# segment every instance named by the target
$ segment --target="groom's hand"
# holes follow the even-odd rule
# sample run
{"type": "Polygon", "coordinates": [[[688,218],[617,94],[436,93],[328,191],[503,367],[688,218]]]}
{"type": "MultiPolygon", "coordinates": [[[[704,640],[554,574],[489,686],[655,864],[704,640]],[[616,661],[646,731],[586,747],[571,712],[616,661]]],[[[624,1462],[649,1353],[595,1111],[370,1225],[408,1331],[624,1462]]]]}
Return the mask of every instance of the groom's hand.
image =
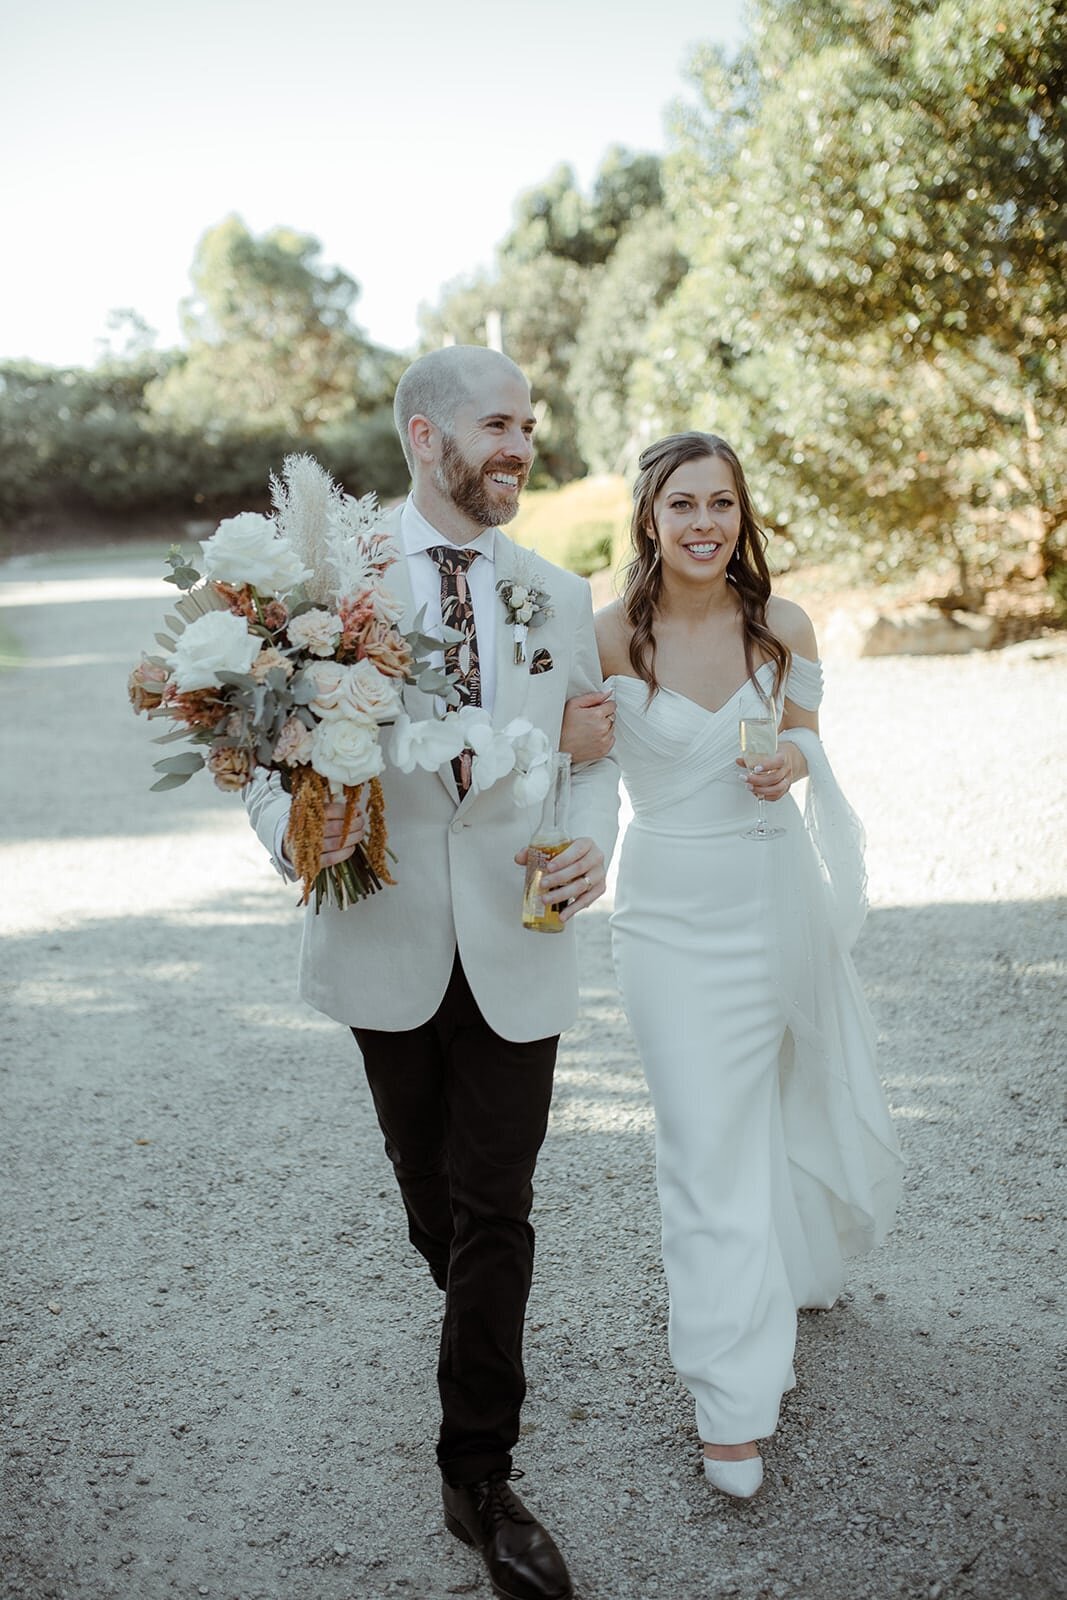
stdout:
{"type": "MultiPolygon", "coordinates": [[[[346,806],[344,801],[328,803],[325,813],[322,850],[319,863],[319,870],[338,864],[351,857],[365,836],[367,827],[366,814],[362,803],[356,804],[346,833],[343,828],[346,806]]],[[[292,852],[287,835],[286,842],[286,853],[292,859],[292,852]]]]}
{"type": "MultiPolygon", "coordinates": [[[[591,838],[578,838],[552,862],[552,869],[541,877],[540,896],[544,902],[557,906],[561,921],[567,921],[578,911],[592,904],[604,893],[606,884],[606,865],[603,854],[591,838]]],[[[518,865],[525,866],[528,852],[524,849],[517,853],[515,859],[518,865]]]]}

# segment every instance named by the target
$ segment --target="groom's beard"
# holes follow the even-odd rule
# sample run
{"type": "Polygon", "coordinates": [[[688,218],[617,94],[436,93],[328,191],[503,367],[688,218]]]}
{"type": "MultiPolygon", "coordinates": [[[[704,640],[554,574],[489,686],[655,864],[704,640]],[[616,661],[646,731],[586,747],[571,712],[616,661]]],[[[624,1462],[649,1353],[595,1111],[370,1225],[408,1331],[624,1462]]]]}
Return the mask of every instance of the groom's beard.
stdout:
{"type": "Polygon", "coordinates": [[[529,467],[515,458],[498,458],[485,467],[477,467],[468,462],[451,436],[443,434],[442,459],[434,473],[434,485],[471,519],[486,528],[498,526],[511,521],[517,513],[519,492],[525,483],[529,467]],[[509,494],[501,485],[489,486],[485,478],[490,471],[512,473],[519,479],[515,491],[509,494]]]}

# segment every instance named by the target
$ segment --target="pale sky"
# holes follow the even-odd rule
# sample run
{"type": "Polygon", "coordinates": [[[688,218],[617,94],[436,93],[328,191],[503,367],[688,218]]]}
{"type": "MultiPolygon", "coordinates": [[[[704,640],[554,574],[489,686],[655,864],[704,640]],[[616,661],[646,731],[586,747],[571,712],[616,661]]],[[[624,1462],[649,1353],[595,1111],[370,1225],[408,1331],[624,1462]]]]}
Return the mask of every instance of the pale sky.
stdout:
{"type": "Polygon", "coordinates": [[[177,315],[197,241],[205,230],[234,211],[257,233],[283,223],[320,239],[325,263],[341,266],[362,285],[355,318],[377,342],[401,350],[415,343],[419,302],[436,303],[443,283],[491,262],[495,245],[509,229],[515,198],[567,160],[587,187],[610,144],[663,152],[665,107],[684,90],[683,67],[693,44],[708,39],[734,48],[741,38],[741,0],[656,0],[631,9],[621,0],[545,0],[518,8],[482,0],[298,0],[184,0],[180,6],[143,0],[0,0],[0,139],[5,156],[0,201],[5,246],[0,274],[0,356],[85,365],[95,358],[111,309],[130,306],[148,319],[163,348],[178,341],[177,315]]]}

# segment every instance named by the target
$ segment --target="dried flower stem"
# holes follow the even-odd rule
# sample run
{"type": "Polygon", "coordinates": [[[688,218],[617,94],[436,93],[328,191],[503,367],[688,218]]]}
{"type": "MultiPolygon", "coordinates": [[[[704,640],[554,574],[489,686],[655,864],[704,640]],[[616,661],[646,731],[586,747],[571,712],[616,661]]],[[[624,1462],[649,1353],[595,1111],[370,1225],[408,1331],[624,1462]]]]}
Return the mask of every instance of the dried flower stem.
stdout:
{"type": "MultiPolygon", "coordinates": [[[[329,868],[320,868],[327,806],[331,798],[331,783],[307,765],[292,769],[291,783],[292,803],[288,832],[288,850],[302,881],[302,904],[308,903],[314,890],[317,908],[324,900],[341,908],[377,891],[384,884],[396,884],[387,867],[388,845],[384,798],[379,779],[370,780],[368,804],[368,832],[352,857],[329,868]]],[[[365,786],[344,786],[343,831],[347,832],[365,786]]]]}
{"type": "Polygon", "coordinates": [[[329,781],[309,766],[301,766],[294,769],[292,775],[292,803],[288,831],[288,846],[294,866],[302,879],[303,887],[302,903],[307,903],[320,868],[325,822],[325,812],[330,796],[329,781]]]}
{"type": "Polygon", "coordinates": [[[372,871],[385,885],[396,885],[388,869],[387,860],[388,835],[382,786],[378,777],[371,779],[368,807],[368,834],[365,849],[372,871]]]}

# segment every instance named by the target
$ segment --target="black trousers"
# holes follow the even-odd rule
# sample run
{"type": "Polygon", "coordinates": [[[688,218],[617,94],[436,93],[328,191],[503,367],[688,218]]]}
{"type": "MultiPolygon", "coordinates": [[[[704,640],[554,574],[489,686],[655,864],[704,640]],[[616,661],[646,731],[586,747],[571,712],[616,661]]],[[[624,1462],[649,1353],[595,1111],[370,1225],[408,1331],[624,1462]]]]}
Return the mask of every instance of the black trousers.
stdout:
{"type": "Polygon", "coordinates": [[[443,1476],[452,1484],[472,1482],[510,1468],[526,1386],[522,1360],[523,1320],[532,1277],[535,1235],[529,1223],[534,1165],[546,1132],[558,1036],[520,1044],[503,1039],[488,1027],[476,1004],[457,956],[448,988],[437,1013],[421,1027],[401,1033],[352,1028],[363,1057],[367,1078],[408,1217],[409,1236],[446,1294],[438,1370],[442,1420],[437,1455],[443,1476]]]}

